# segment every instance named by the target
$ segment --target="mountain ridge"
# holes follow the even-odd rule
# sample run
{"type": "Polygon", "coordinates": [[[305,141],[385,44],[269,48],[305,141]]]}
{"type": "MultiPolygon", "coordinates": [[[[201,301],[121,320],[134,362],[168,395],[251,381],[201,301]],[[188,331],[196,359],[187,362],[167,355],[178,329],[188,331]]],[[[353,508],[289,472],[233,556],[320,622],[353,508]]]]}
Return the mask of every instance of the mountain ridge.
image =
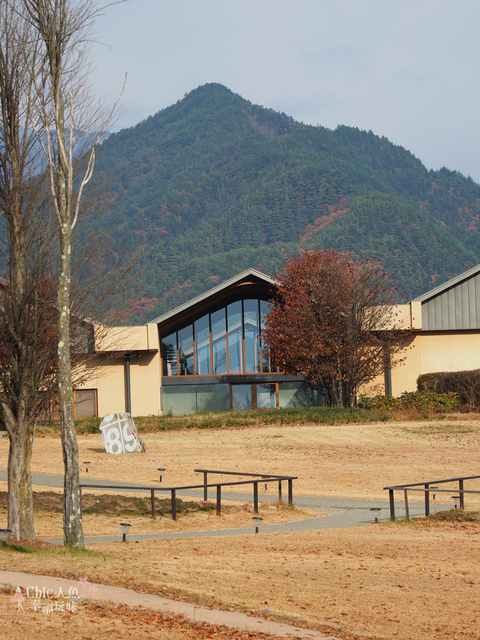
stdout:
{"type": "Polygon", "coordinates": [[[438,171],[428,170],[412,153],[373,133],[342,125],[333,130],[303,124],[284,114],[254,104],[215,82],[192,90],[181,100],[141,122],[110,137],[103,147],[97,167],[98,179],[110,172],[115,176],[110,192],[118,198],[112,215],[121,221],[115,236],[117,253],[142,246],[145,253],[138,270],[145,303],[149,308],[133,319],[140,322],[159,315],[248,267],[255,267],[272,276],[287,254],[319,247],[349,250],[362,256],[377,256],[389,271],[394,272],[409,299],[476,264],[479,253],[480,185],[456,172],[445,168],[438,171]]]}

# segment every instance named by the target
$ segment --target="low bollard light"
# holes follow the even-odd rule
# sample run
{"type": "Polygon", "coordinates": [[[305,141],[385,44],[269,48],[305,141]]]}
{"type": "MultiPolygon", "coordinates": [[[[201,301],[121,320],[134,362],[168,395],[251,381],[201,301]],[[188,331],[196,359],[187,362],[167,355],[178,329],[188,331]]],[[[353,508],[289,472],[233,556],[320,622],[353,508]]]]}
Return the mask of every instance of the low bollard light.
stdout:
{"type": "Polygon", "coordinates": [[[451,497],[453,504],[454,509],[456,510],[458,507],[459,496],[451,496],[451,497]]]}
{"type": "Polygon", "coordinates": [[[129,523],[120,523],[120,525],[122,532],[122,541],[125,542],[126,542],[126,536],[129,531],[129,530],[132,525],[129,523]]]}
{"type": "Polygon", "coordinates": [[[252,518],[253,522],[254,520],[255,534],[258,534],[259,532],[259,528],[263,520],[264,519],[258,516],[256,516],[252,518]]]}
{"type": "Polygon", "coordinates": [[[84,461],[83,463],[85,466],[85,470],[87,474],[89,470],[89,465],[92,463],[89,461],[84,461]]]}
{"type": "Polygon", "coordinates": [[[162,482],[163,474],[164,473],[166,469],[164,468],[158,468],[157,470],[159,473],[159,482],[162,482]]]}
{"type": "Polygon", "coordinates": [[[11,530],[7,528],[5,529],[0,529],[0,535],[2,542],[2,546],[5,546],[8,536],[8,534],[11,533],[11,530]]]}
{"type": "Polygon", "coordinates": [[[370,511],[374,513],[375,521],[375,523],[378,523],[379,513],[380,515],[381,508],[377,507],[375,507],[370,509],[370,511]]]}

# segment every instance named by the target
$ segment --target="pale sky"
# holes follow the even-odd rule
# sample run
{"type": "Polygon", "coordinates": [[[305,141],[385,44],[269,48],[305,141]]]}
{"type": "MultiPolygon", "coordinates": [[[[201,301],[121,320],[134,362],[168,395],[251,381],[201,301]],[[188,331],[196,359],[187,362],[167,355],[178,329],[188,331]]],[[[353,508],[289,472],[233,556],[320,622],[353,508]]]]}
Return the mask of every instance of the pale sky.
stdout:
{"type": "Polygon", "coordinates": [[[129,127],[175,102],[201,84],[218,82],[254,103],[283,112],[299,121],[334,129],[339,123],[372,131],[413,152],[430,169],[448,167],[480,182],[480,0],[131,0],[108,8],[95,24],[96,39],[110,46],[93,45],[95,69],[92,78],[95,90],[112,101],[117,97],[127,72],[127,84],[121,100],[124,109],[115,129],[129,127]]]}

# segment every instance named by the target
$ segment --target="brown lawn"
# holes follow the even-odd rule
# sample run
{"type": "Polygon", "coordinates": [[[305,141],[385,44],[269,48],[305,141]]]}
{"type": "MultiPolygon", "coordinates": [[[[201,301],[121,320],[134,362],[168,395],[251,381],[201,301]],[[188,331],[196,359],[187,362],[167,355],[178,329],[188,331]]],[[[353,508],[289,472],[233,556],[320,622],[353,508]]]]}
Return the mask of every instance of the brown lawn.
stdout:
{"type": "MultiPolygon", "coordinates": [[[[73,576],[87,576],[91,582],[116,584],[224,608],[237,608],[275,619],[301,621],[304,626],[334,631],[338,637],[374,637],[408,640],[480,638],[480,524],[455,522],[447,523],[389,523],[342,530],[327,530],[290,534],[271,534],[90,545],[91,554],[49,552],[30,554],[1,549],[1,568],[73,576]]],[[[385,499],[384,485],[479,474],[480,421],[450,418],[436,422],[330,426],[262,427],[226,430],[176,431],[144,435],[150,453],[127,456],[109,456],[102,451],[100,435],[79,436],[80,460],[91,461],[88,477],[158,484],[157,467],[166,467],[165,484],[192,484],[201,478],[192,472],[195,467],[299,475],[293,493],[308,495],[385,499]]],[[[68,613],[69,638],[101,637],[98,628],[108,630],[115,620],[115,638],[217,637],[214,630],[166,629],[167,622],[151,626],[151,637],[144,634],[144,614],[118,611],[113,617],[113,605],[85,607],[81,618],[68,613]],[[87,629],[89,620],[96,625],[96,633],[87,629]],[[161,628],[175,635],[159,635],[161,628]]],[[[228,518],[242,527],[252,522],[249,504],[236,506],[220,517],[207,513],[181,517],[178,526],[143,518],[142,531],[171,526],[209,529],[228,518]]],[[[32,472],[62,473],[60,442],[45,436],[35,441],[32,472]]],[[[59,616],[46,619],[38,614],[21,632],[57,640],[66,629],[59,616]]],[[[37,535],[61,535],[61,520],[38,513],[37,535]]],[[[0,621],[20,624],[14,605],[5,594],[0,599],[0,621]]],[[[88,523],[100,534],[119,526],[114,516],[103,515],[88,523]]],[[[264,518],[305,517],[304,513],[262,508],[264,518]]],[[[8,441],[0,441],[0,468],[7,468],[8,441]]],[[[478,508],[479,498],[468,497],[467,505],[478,508]]],[[[480,488],[478,483],[467,488],[480,488]]]]}

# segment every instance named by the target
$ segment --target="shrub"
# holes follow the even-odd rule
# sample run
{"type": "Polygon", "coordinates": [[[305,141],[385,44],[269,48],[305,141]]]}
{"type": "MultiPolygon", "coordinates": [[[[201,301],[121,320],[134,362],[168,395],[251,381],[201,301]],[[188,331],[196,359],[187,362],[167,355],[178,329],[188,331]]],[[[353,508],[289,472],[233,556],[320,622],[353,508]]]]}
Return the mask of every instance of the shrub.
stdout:
{"type": "Polygon", "coordinates": [[[471,409],[480,407],[480,370],[452,372],[439,372],[421,375],[417,380],[417,387],[420,392],[425,392],[441,394],[453,393],[457,395],[459,405],[471,409]]]}
{"type": "Polygon", "coordinates": [[[381,395],[370,398],[371,397],[361,396],[357,406],[367,409],[379,409],[384,410],[403,409],[415,409],[420,412],[424,412],[428,410],[438,411],[442,411],[458,407],[458,400],[456,394],[451,392],[447,393],[438,393],[430,391],[419,391],[415,392],[405,392],[399,397],[385,396],[381,395]]]}
{"type": "Polygon", "coordinates": [[[76,429],[78,433],[82,434],[89,433],[99,433],[99,427],[101,422],[101,418],[92,417],[90,418],[77,419],[75,422],[76,429]]]}

